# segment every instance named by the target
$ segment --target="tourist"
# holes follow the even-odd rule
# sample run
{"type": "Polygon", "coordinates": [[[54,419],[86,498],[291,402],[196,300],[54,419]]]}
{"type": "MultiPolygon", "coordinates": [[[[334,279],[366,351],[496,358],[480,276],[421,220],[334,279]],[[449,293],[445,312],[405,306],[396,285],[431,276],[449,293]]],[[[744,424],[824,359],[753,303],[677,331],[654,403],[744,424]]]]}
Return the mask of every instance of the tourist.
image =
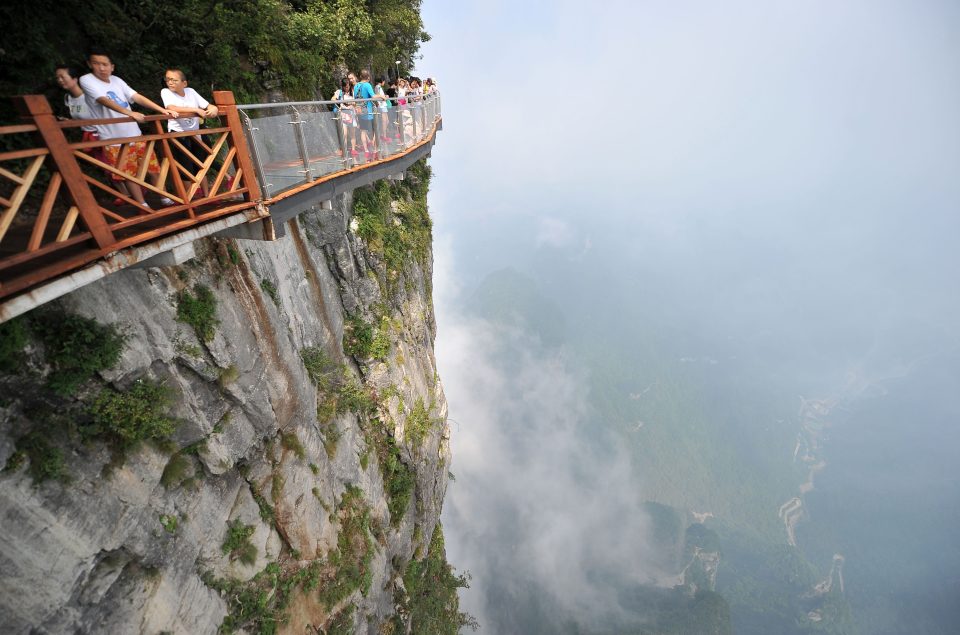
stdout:
{"type": "MultiPolygon", "coordinates": [[[[186,132],[200,129],[200,118],[210,118],[218,116],[219,112],[217,106],[210,103],[189,86],[185,75],[181,69],[172,68],[165,70],[164,81],[167,87],[160,91],[164,107],[179,114],[179,118],[168,120],[167,125],[168,132],[186,132]]],[[[197,158],[203,157],[205,153],[197,137],[185,136],[176,139],[191,154],[197,158]]],[[[175,160],[192,173],[196,172],[200,167],[183,151],[175,144],[171,143],[175,160]]],[[[204,196],[209,196],[209,185],[206,177],[200,182],[204,196]]]]}
{"type": "MultiPolygon", "coordinates": [[[[363,147],[365,160],[369,161],[376,156],[376,136],[374,130],[374,113],[375,107],[372,101],[367,101],[358,106],[358,116],[360,131],[361,143],[363,147]]],[[[354,78],[352,94],[355,99],[362,100],[369,100],[378,98],[370,82],[371,76],[370,71],[365,69],[360,72],[361,81],[357,83],[354,78]]]]}
{"type": "Polygon", "coordinates": [[[392,141],[389,135],[389,122],[391,102],[387,97],[386,92],[383,85],[388,83],[388,79],[382,79],[376,83],[374,89],[376,94],[381,100],[378,104],[378,108],[380,112],[380,130],[381,140],[384,144],[388,144],[392,141]]]}
{"type": "Polygon", "coordinates": [[[338,114],[338,118],[340,122],[344,148],[349,144],[350,148],[350,153],[353,157],[358,155],[356,148],[356,129],[357,125],[354,112],[353,105],[347,102],[352,101],[351,88],[349,77],[341,80],[341,86],[334,94],[331,98],[332,101],[340,102],[339,106],[334,106],[334,113],[338,114]]]}
{"type": "MultiPolygon", "coordinates": [[[[92,72],[80,77],[79,82],[85,95],[88,108],[96,119],[131,118],[141,123],[146,119],[144,115],[131,109],[134,103],[170,117],[176,117],[177,113],[161,106],[137,92],[119,77],[113,75],[114,66],[109,55],[102,50],[93,49],[88,56],[88,65],[92,72]]],[[[158,179],[160,170],[156,158],[152,152],[147,157],[147,144],[141,140],[104,147],[104,161],[129,177],[136,178],[143,161],[147,161],[147,170],[154,185],[158,179]]],[[[135,137],[141,136],[140,128],[135,122],[121,122],[112,124],[97,125],[96,130],[101,140],[135,137]]],[[[126,180],[130,195],[139,205],[148,209],[141,186],[132,180],[126,180]]],[[[119,174],[112,174],[112,180],[124,183],[124,177],[119,174]]]]}
{"type": "Polygon", "coordinates": [[[409,110],[409,106],[407,96],[410,90],[410,86],[407,79],[401,78],[398,82],[398,87],[397,91],[398,99],[398,117],[397,121],[400,140],[405,146],[412,142],[414,136],[413,131],[413,120],[412,115],[409,110]]]}
{"type": "MultiPolygon", "coordinates": [[[[55,77],[58,84],[65,92],[64,103],[71,119],[93,119],[94,115],[90,111],[86,101],[85,95],[79,83],[80,74],[75,67],[63,64],[56,67],[55,72],[55,77]]],[[[95,126],[86,125],[81,127],[82,134],[81,141],[86,142],[99,140],[99,135],[95,126]]],[[[104,162],[104,153],[102,148],[97,147],[83,149],[82,151],[99,161],[104,162]]],[[[118,182],[118,188],[124,195],[129,196],[125,182],[118,182]]],[[[122,206],[126,202],[121,198],[114,198],[113,206],[122,206]]],[[[104,171],[105,176],[108,180],[112,178],[112,173],[104,171]]]]}

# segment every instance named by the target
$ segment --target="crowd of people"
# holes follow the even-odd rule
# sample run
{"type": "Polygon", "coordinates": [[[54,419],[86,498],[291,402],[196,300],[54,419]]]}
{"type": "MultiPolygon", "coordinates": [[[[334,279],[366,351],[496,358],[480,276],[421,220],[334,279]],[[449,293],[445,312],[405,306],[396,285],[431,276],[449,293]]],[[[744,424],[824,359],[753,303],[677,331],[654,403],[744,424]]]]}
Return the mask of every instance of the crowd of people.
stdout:
{"type": "Polygon", "coordinates": [[[417,77],[390,79],[385,77],[372,85],[370,72],[365,69],[359,72],[359,82],[356,74],[351,72],[342,80],[340,86],[330,99],[338,104],[333,108],[340,122],[344,143],[349,146],[349,152],[352,157],[358,157],[362,148],[365,159],[370,160],[377,157],[378,152],[377,133],[382,143],[401,142],[405,143],[413,140],[413,113],[406,107],[408,103],[414,104],[424,96],[437,91],[436,82],[430,77],[424,83],[417,77]],[[356,103],[356,100],[368,100],[356,103]]]}
{"type": "MultiPolygon", "coordinates": [[[[59,65],[55,71],[56,81],[65,92],[64,103],[70,117],[76,119],[134,119],[130,121],[82,126],[83,141],[120,139],[141,136],[139,124],[144,121],[145,115],[132,109],[134,104],[168,117],[167,128],[170,133],[199,130],[203,118],[217,117],[218,108],[190,87],[185,73],[177,68],[168,68],[164,74],[164,87],[160,93],[161,105],[134,89],[114,73],[115,67],[108,52],[92,48],[86,60],[90,72],[83,74],[69,65],[59,65]]],[[[349,152],[354,157],[359,156],[359,146],[368,160],[376,156],[378,146],[376,134],[381,133],[383,142],[391,141],[388,130],[394,132],[393,140],[400,142],[405,135],[403,110],[406,104],[436,90],[436,83],[430,78],[423,85],[418,77],[379,81],[373,86],[369,71],[363,70],[358,75],[350,72],[332,98],[349,152]],[[375,124],[375,117],[381,117],[381,121],[375,124]]],[[[149,209],[142,187],[136,182],[124,177],[137,177],[146,162],[145,174],[152,185],[161,189],[163,184],[158,183],[161,172],[155,153],[148,153],[146,143],[140,140],[104,146],[91,154],[120,173],[108,172],[117,190],[143,207],[149,209]]],[[[194,136],[182,136],[177,139],[186,151],[173,147],[174,158],[184,166],[189,165],[187,152],[201,157],[199,143],[194,136]]],[[[166,207],[175,203],[170,198],[162,197],[160,203],[166,207]]],[[[206,196],[210,190],[204,179],[200,184],[206,196]]],[[[117,198],[115,204],[124,204],[124,199],[117,198]]]]}

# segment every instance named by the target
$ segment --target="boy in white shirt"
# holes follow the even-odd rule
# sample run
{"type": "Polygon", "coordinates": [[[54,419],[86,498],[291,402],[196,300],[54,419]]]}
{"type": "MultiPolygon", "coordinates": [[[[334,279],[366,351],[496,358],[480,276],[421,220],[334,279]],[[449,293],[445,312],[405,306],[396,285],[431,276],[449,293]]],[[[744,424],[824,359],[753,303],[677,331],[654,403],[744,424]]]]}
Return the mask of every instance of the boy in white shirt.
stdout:
{"type": "MultiPolygon", "coordinates": [[[[164,107],[179,114],[179,118],[168,121],[167,126],[169,132],[181,132],[200,129],[200,117],[208,118],[218,116],[219,112],[217,107],[206,100],[193,89],[188,87],[185,75],[181,69],[170,68],[165,71],[164,80],[167,87],[161,90],[161,97],[164,107]]],[[[201,148],[193,135],[177,138],[194,156],[202,160],[201,148]]],[[[197,166],[174,145],[173,150],[176,160],[187,169],[193,171],[197,166]]],[[[209,183],[204,179],[200,185],[205,196],[209,194],[209,183]]]]}
{"type": "MultiPolygon", "coordinates": [[[[92,72],[81,77],[79,83],[86,97],[87,105],[92,115],[97,119],[120,118],[132,118],[138,122],[144,122],[145,115],[131,110],[131,104],[135,103],[167,116],[176,117],[177,112],[162,107],[135,91],[120,78],[113,75],[114,65],[107,53],[94,49],[88,55],[88,64],[92,72]]],[[[103,147],[105,162],[130,176],[135,176],[146,154],[146,144],[141,141],[103,147]]],[[[101,140],[141,136],[140,128],[134,121],[95,126],[101,140]]],[[[127,180],[126,184],[131,196],[142,206],[149,208],[144,199],[142,188],[136,183],[127,180]]],[[[154,184],[159,176],[159,167],[155,155],[150,155],[148,171],[154,184]]],[[[113,180],[123,182],[123,178],[114,174],[113,180]]]]}
{"type": "Polygon", "coordinates": [[[172,68],[166,70],[164,80],[167,87],[161,90],[161,98],[165,108],[176,112],[181,116],[168,122],[168,132],[178,132],[196,130],[200,127],[200,117],[209,118],[218,116],[219,112],[217,107],[210,103],[189,86],[184,73],[179,69],[172,68]],[[191,115],[186,118],[182,115],[191,115]]]}

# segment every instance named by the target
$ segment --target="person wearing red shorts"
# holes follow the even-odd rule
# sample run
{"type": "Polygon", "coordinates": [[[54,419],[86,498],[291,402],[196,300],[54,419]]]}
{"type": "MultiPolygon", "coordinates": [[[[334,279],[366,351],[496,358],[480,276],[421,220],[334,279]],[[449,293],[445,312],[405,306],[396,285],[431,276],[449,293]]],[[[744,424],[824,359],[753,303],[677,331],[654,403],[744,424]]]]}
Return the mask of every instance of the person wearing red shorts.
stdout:
{"type": "MultiPolygon", "coordinates": [[[[137,122],[143,122],[144,114],[131,110],[131,105],[135,103],[169,117],[178,117],[177,113],[159,105],[135,91],[120,78],[113,75],[114,65],[106,52],[94,48],[88,56],[88,65],[92,72],[81,77],[79,83],[85,95],[87,106],[96,119],[132,118],[137,122]]],[[[136,176],[143,160],[147,160],[145,142],[138,141],[104,147],[104,162],[114,167],[127,176],[136,176]]],[[[134,121],[95,126],[101,140],[135,137],[142,135],[139,126],[134,121]]],[[[149,208],[139,184],[132,181],[125,182],[132,198],[145,208],[149,208]]],[[[159,167],[154,154],[150,154],[147,172],[155,185],[159,175],[159,167]]],[[[115,173],[112,178],[116,181],[124,181],[124,177],[115,173]]]]}

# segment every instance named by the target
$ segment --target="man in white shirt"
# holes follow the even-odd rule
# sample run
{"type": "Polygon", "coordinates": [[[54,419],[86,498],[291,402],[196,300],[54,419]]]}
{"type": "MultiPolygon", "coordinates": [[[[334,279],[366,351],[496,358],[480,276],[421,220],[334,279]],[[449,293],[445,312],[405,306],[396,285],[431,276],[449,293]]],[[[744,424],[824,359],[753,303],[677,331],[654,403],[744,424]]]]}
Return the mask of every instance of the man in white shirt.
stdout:
{"type": "MultiPolygon", "coordinates": [[[[178,113],[179,118],[168,121],[167,126],[169,132],[179,132],[200,130],[200,117],[208,118],[218,116],[219,112],[217,107],[209,102],[187,85],[186,77],[182,70],[172,68],[165,71],[164,81],[167,87],[161,90],[161,98],[165,108],[178,113]]],[[[199,144],[194,136],[184,136],[177,139],[189,152],[202,161],[205,157],[199,144]]],[[[199,167],[175,145],[172,146],[174,157],[183,167],[194,173],[199,167]]],[[[209,195],[209,186],[205,177],[201,182],[201,187],[205,196],[209,195]]]]}
{"type": "MultiPolygon", "coordinates": [[[[81,77],[79,81],[91,113],[96,119],[121,118],[132,118],[137,122],[144,122],[145,115],[131,110],[131,104],[135,103],[167,116],[176,117],[177,112],[162,107],[135,91],[120,78],[113,75],[114,65],[107,53],[94,49],[88,57],[88,64],[92,72],[81,77]]],[[[104,161],[129,176],[135,176],[146,157],[146,144],[140,141],[104,147],[104,161]]],[[[122,122],[95,126],[101,140],[137,137],[142,134],[136,122],[122,122]]],[[[142,206],[149,208],[145,200],[140,185],[132,181],[126,181],[131,196],[142,206]]],[[[154,184],[159,176],[159,167],[155,155],[149,157],[148,171],[154,184]]],[[[113,175],[113,181],[124,181],[123,176],[113,175]]]]}

